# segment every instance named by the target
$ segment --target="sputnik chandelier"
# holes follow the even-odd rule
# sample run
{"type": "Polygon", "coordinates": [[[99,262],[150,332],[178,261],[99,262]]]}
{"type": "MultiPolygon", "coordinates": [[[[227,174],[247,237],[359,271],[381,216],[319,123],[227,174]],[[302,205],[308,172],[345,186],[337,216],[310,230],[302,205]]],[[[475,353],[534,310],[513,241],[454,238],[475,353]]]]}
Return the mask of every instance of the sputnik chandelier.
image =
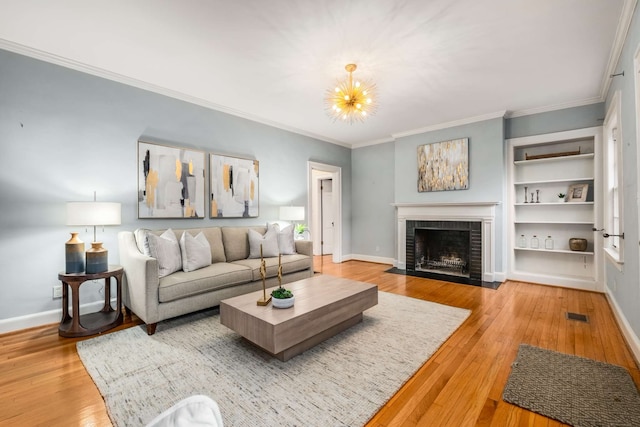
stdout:
{"type": "Polygon", "coordinates": [[[353,81],[352,74],[357,68],[357,64],[348,64],[344,67],[349,74],[348,79],[339,81],[335,89],[328,89],[326,99],[328,113],[335,121],[340,120],[352,124],[357,121],[363,122],[368,116],[374,113],[375,109],[375,84],[368,81],[353,81]]]}

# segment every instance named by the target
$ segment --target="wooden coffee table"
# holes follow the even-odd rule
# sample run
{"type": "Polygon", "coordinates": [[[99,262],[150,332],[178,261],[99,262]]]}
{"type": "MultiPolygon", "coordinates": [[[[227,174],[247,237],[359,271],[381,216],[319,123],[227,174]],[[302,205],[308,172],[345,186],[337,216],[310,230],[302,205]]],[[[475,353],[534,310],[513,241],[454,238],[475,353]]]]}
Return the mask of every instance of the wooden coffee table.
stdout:
{"type": "MultiPolygon", "coordinates": [[[[262,290],[224,300],[220,304],[220,322],[267,352],[281,360],[285,361],[348,328],[362,321],[363,311],[376,305],[378,301],[378,292],[377,285],[324,275],[319,275],[282,286],[294,292],[295,306],[285,309],[272,308],[272,304],[265,306],[257,306],[257,300],[262,297],[262,290]]],[[[267,295],[274,289],[269,288],[267,295]]]]}

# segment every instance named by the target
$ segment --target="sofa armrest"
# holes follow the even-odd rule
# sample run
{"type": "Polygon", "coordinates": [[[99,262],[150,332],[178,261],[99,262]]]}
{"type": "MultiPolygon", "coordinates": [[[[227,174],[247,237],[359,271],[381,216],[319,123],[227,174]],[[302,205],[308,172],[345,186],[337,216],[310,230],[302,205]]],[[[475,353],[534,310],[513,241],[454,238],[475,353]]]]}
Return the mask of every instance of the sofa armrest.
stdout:
{"type": "Polygon", "coordinates": [[[295,244],[296,252],[300,254],[305,255],[312,257],[313,257],[313,242],[310,240],[295,240],[295,244]]]}
{"type": "Polygon", "coordinates": [[[140,252],[136,244],[134,234],[128,231],[118,232],[118,239],[120,263],[124,267],[123,294],[124,304],[130,309],[147,324],[155,323],[159,321],[159,314],[158,310],[159,298],[159,289],[158,266],[156,259],[145,255],[140,252]]]}

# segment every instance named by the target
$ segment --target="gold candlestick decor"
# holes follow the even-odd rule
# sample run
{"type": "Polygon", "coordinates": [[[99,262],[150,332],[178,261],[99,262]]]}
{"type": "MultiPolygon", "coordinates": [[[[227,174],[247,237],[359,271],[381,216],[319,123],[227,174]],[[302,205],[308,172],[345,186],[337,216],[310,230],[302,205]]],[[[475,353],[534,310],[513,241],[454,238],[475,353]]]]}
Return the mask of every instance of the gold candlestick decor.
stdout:
{"type": "Polygon", "coordinates": [[[266,285],[265,281],[266,277],[266,265],[265,261],[263,257],[262,245],[260,245],[260,251],[261,261],[260,272],[262,280],[263,288],[263,297],[257,301],[257,306],[264,306],[268,305],[271,300],[271,295],[267,299],[266,292],[266,285]]]}

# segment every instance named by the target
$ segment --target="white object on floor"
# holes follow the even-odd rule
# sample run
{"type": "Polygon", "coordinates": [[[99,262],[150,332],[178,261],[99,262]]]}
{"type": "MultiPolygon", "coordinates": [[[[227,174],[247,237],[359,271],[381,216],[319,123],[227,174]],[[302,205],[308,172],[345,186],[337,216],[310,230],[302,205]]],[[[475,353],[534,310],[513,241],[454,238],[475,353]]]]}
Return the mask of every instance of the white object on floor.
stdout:
{"type": "Polygon", "coordinates": [[[190,427],[194,426],[223,427],[223,423],[220,411],[216,402],[207,396],[201,395],[195,395],[182,400],[162,413],[149,423],[146,427],[190,427]]]}

